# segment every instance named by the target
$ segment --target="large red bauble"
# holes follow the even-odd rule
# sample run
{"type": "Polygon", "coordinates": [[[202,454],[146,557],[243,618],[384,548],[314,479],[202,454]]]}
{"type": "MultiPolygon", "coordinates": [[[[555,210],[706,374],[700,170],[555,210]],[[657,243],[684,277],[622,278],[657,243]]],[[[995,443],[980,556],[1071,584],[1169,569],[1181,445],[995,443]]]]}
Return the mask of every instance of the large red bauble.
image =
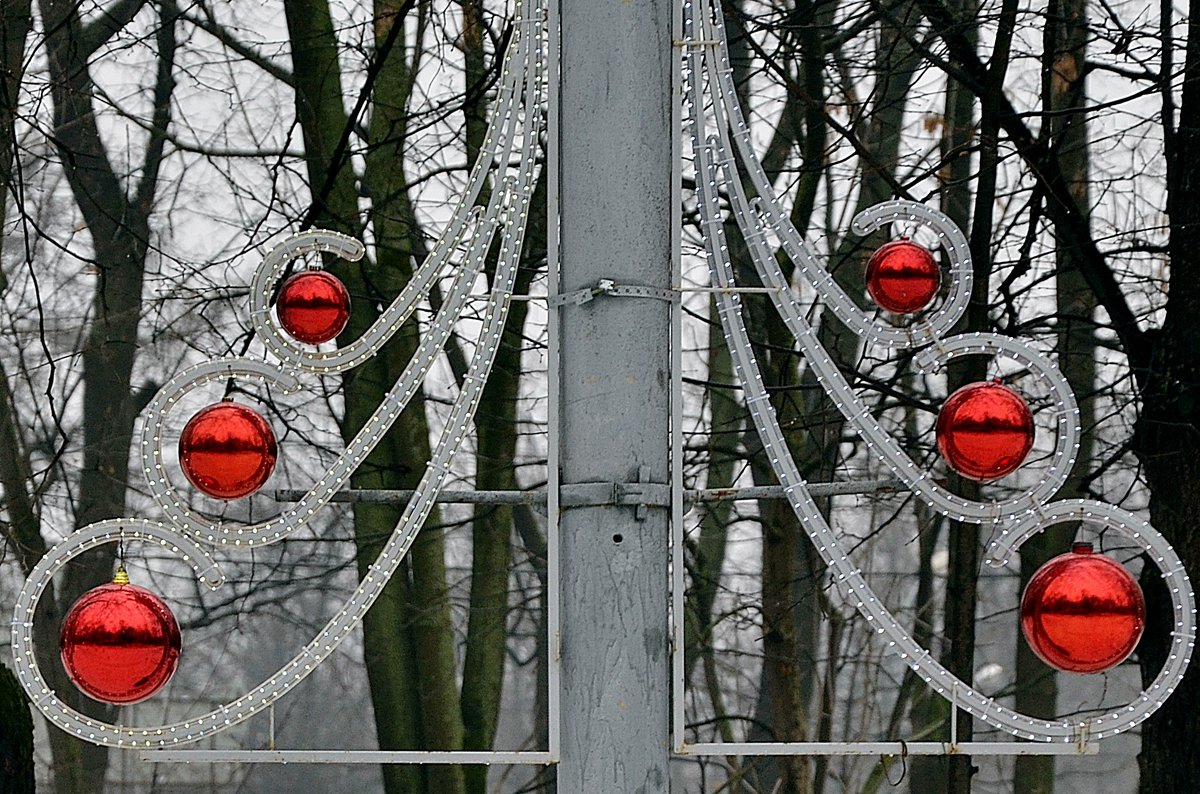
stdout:
{"type": "Polygon", "coordinates": [[[276,309],[281,324],[287,333],[299,341],[311,344],[320,344],[334,339],[344,328],[350,315],[350,297],[346,288],[338,278],[324,271],[309,270],[297,273],[286,280],[280,290],[276,303],[276,309]]]}
{"type": "Polygon", "coordinates": [[[907,238],[886,243],[874,252],[868,263],[866,274],[866,284],[868,292],[876,304],[888,311],[904,314],[919,311],[928,305],[936,295],[940,281],[940,270],[929,250],[907,238]]]}
{"type": "Polygon", "coordinates": [[[60,655],[68,676],[77,687],[90,697],[106,703],[121,705],[135,703],[150,697],[165,685],[177,667],[181,646],[179,626],[169,608],[153,593],[136,585],[112,583],[99,586],[85,593],[69,610],[62,625],[60,636],[60,655]]]}
{"type": "Polygon", "coordinates": [[[223,401],[202,409],[184,426],[179,443],[179,454],[181,466],[188,480],[198,489],[211,497],[229,500],[248,496],[262,487],[271,475],[277,459],[277,445],[273,431],[265,419],[254,410],[230,401],[223,401]]]}
{"type": "Polygon", "coordinates": [[[979,382],[962,387],[947,398],[938,415],[935,430],[938,449],[949,466],[964,477],[981,482],[995,480],[1015,471],[1025,459],[1033,445],[1035,430],[1031,412],[1023,398],[1013,390],[997,382],[979,382]]]}
{"type": "Polygon", "coordinates": [[[1096,673],[1112,668],[1128,657],[1135,648],[1143,632],[1145,617],[1144,596],[1133,576],[1119,563],[1103,555],[1093,553],[1091,544],[1075,544],[1072,552],[1055,557],[1039,569],[1029,581],[1021,602],[1021,630],[1032,650],[1049,665],[1061,671],[1081,673],[1096,673]]]}

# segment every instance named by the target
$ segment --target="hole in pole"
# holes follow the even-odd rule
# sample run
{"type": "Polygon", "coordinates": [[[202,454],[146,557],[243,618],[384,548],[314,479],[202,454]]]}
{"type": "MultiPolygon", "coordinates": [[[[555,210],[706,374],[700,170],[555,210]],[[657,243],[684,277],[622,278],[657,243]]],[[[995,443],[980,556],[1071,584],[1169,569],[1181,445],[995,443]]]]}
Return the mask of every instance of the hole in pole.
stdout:
{"type": "Polygon", "coordinates": [[[621,544],[624,539],[622,533],[617,533],[612,536],[613,542],[617,544],[621,544]]]}

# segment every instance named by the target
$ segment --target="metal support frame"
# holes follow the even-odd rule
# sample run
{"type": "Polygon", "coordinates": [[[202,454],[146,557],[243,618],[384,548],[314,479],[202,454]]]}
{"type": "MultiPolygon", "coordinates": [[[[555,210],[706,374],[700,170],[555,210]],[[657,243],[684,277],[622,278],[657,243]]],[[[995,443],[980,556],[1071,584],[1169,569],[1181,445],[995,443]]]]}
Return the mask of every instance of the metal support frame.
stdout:
{"type": "MultiPolygon", "coordinates": [[[[1132,728],[1158,708],[1184,674],[1194,643],[1196,612],[1192,589],[1173,549],[1144,521],[1112,506],[1089,500],[1051,501],[1069,473],[1079,431],[1073,393],[1051,361],[1011,338],[979,333],[945,337],[966,308],[971,286],[969,247],[963,233],[943,214],[915,202],[893,200],[870,207],[854,217],[853,230],[862,236],[889,224],[926,226],[935,231],[951,267],[950,291],[946,298],[911,325],[895,326],[861,309],[838,285],[783,210],[759,161],[737,94],[725,46],[724,15],[719,0],[685,0],[685,34],[680,40],[688,58],[690,128],[705,254],[723,328],[755,427],[792,508],[843,594],[876,633],[935,693],[949,700],[953,722],[959,709],[1018,738],[1040,742],[1000,744],[1003,751],[1019,754],[1059,753],[1049,745],[1085,747],[1089,742],[1132,728]],[[873,453],[921,500],[944,515],[997,528],[988,563],[1002,566],[1023,541],[1050,526],[1072,520],[1092,520],[1143,548],[1168,580],[1176,622],[1171,653],[1155,681],[1128,705],[1098,716],[1049,720],[1018,713],[955,677],[934,658],[885,607],[853,560],[842,536],[826,523],[793,459],[765,389],[744,322],[724,226],[734,219],[759,280],[768,287],[771,301],[821,385],[873,453]],[[894,349],[915,349],[914,365],[931,372],[964,355],[1003,356],[1038,374],[1052,391],[1056,409],[1055,452],[1035,485],[1014,497],[986,502],[966,499],[942,487],[885,432],[818,342],[777,260],[780,248],[796,266],[796,276],[808,281],[832,315],[865,340],[894,349]]],[[[677,702],[674,724],[676,750],[722,755],[844,754],[859,745],[764,743],[686,745],[682,707],[677,702]]],[[[683,578],[676,549],[673,602],[676,606],[676,642],[682,643],[681,610],[683,578]]],[[[676,648],[675,691],[682,694],[682,650],[676,648]]],[[[955,752],[963,746],[931,743],[927,752],[955,752]]],[[[677,548],[682,542],[682,527],[672,532],[677,548]]]]}
{"type": "Polygon", "coordinates": [[[688,744],[678,751],[681,756],[778,756],[801,755],[838,756],[908,756],[977,755],[1000,756],[1039,756],[1094,755],[1099,753],[1099,744],[1094,742],[1067,744],[1049,744],[1019,741],[997,742],[917,742],[892,741],[886,742],[726,743],[722,742],[688,744]]]}
{"type": "MultiPolygon", "coordinates": [[[[788,222],[759,167],[728,74],[720,9],[714,0],[689,0],[686,38],[682,4],[673,0],[562,0],[570,9],[562,26],[557,0],[545,0],[548,42],[536,34],[512,51],[503,73],[511,94],[461,207],[436,252],[376,326],[344,350],[315,352],[297,348],[270,323],[268,297],[284,266],[299,254],[323,251],[352,260],[364,255],[362,243],[320,229],[302,233],[268,254],[251,287],[255,329],[288,370],[253,360],[231,359],[194,366],[165,386],[150,407],[141,453],[152,494],[173,526],[141,519],[111,519],[78,531],[44,558],[20,594],[12,623],[18,675],[37,706],[61,727],[98,744],[136,749],[150,762],[240,763],[557,765],[561,791],[670,791],[670,756],[841,755],[1092,755],[1099,739],[1133,727],[1159,706],[1183,674],[1193,648],[1196,618],[1191,586],[1170,545],[1142,521],[1107,505],[1078,499],[1049,503],[1074,461],[1074,397],[1049,363],[1012,340],[981,334],[942,338],[966,304],[971,272],[964,239],[939,213],[909,202],[886,202],[855,217],[858,233],[905,221],[937,228],[956,275],[947,301],[919,325],[892,329],[865,315],[838,287],[788,222]],[[949,675],[882,606],[813,506],[811,497],[910,490],[941,512],[979,523],[1008,521],[990,548],[989,564],[1001,564],[1030,536],[1052,524],[1086,519],[1100,522],[1150,552],[1171,587],[1176,623],[1171,659],[1140,701],[1101,717],[1055,722],[1018,715],[949,675]],[[199,544],[249,547],[278,542],[330,502],[408,503],[403,523],[351,600],[308,647],[250,694],[182,723],[145,729],[102,723],[62,706],[39,674],[30,639],[34,609],[55,570],[88,548],[129,539],[158,544],[188,561],[199,580],[216,588],[222,579],[218,565],[199,544]],[[433,502],[529,504],[544,509],[547,521],[548,750],[541,752],[277,750],[273,703],[327,657],[364,614],[406,550],[433,502]],[[950,701],[952,727],[960,709],[1031,742],[685,742],[683,519],[692,502],[787,498],[861,612],[928,685],[950,701]],[[294,504],[278,517],[245,528],[204,523],[177,499],[161,464],[160,422],[181,393],[236,374],[293,389],[296,371],[339,373],[370,357],[412,311],[460,242],[470,251],[426,342],[378,411],[379,429],[349,445],[344,457],[309,491],[276,491],[276,499],[294,504]],[[895,348],[922,348],[913,361],[932,370],[961,355],[1006,355],[1048,378],[1060,408],[1053,464],[1034,488],[1005,502],[971,503],[931,482],[868,415],[817,346],[765,239],[767,228],[840,320],[866,339],[895,348]],[[545,300],[548,311],[548,477],[545,491],[443,491],[450,461],[471,422],[510,300],[545,300]],[[773,461],[781,487],[683,489],[682,293],[714,293],[759,434],[780,453],[773,461]],[[737,304],[738,293],[767,293],[833,397],[896,477],[858,482],[807,484],[799,478],[760,384],[737,304]],[[337,488],[421,385],[465,301],[488,300],[487,325],[449,425],[418,491],[344,491],[337,488]],[[681,56],[689,59],[693,93],[693,138],[713,285],[684,288],[681,275],[681,56]],[[547,296],[510,294],[533,186],[533,156],[543,67],[551,89],[546,102],[548,183],[547,296]],[[269,747],[264,750],[182,750],[175,747],[213,734],[268,709],[269,747]],[[734,284],[723,240],[720,192],[725,191],[764,287],[734,284]],[[484,213],[469,210],[493,163],[508,163],[516,140],[524,145],[524,162],[501,180],[484,213]],[[496,286],[487,296],[470,293],[493,236],[504,226],[496,286]],[[711,135],[706,125],[703,90],[713,91],[711,135]],[[737,175],[736,150],[755,190],[751,195],[737,175]],[[518,86],[524,86],[525,116],[514,113],[518,86]]],[[[541,5],[523,23],[541,25],[541,5]]]]}
{"type": "MultiPolygon", "coordinates": [[[[436,498],[439,503],[478,504],[524,504],[542,507],[547,506],[551,490],[544,489],[524,490],[468,490],[445,489],[436,498]]],[[[760,499],[787,499],[783,486],[750,486],[746,487],[711,489],[671,489],[679,492],[685,505],[703,502],[738,501],[756,501],[760,499]]],[[[810,484],[809,490],[812,495],[822,497],[839,495],[874,494],[892,493],[903,490],[903,482],[893,478],[885,478],[810,484]]],[[[335,492],[328,501],[342,503],[404,504],[410,499],[415,491],[400,489],[353,489],[335,492]]],[[[633,492],[668,487],[652,483],[605,483],[601,484],[577,484],[571,488],[579,495],[581,485],[600,486],[607,490],[611,500],[592,504],[610,504],[635,503],[621,500],[634,499],[633,492]]],[[[299,501],[306,492],[292,489],[274,491],[274,499],[283,502],[299,501]]],[[[656,496],[655,503],[669,504],[668,500],[656,496]]],[[[562,488],[552,491],[562,494],[562,488]]]]}
{"type": "Polygon", "coordinates": [[[540,766],[554,764],[557,756],[549,752],[440,751],[292,750],[147,750],[140,753],[141,760],[154,763],[311,764],[360,765],[401,764],[525,765],[540,766]]]}

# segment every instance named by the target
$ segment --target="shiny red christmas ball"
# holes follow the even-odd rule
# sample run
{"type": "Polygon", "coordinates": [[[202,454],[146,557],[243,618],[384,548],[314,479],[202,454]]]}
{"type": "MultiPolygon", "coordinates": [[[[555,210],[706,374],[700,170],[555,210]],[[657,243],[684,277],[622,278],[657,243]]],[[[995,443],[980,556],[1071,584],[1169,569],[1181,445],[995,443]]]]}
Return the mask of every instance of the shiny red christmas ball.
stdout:
{"type": "Polygon", "coordinates": [[[940,270],[930,251],[907,238],[886,243],[874,252],[868,263],[866,274],[866,284],[868,292],[876,304],[888,311],[901,314],[917,312],[927,306],[937,294],[940,281],[940,270]]]}
{"type": "Polygon", "coordinates": [[[161,689],[172,676],[178,664],[181,647],[180,631],[173,613],[156,594],[135,585],[121,582],[120,573],[116,582],[97,587],[84,594],[69,610],[62,624],[60,636],[60,656],[69,678],[82,691],[90,697],[106,703],[121,705],[136,703],[149,697],[161,689]]]}
{"type": "Polygon", "coordinates": [[[230,401],[224,401],[204,408],[189,420],[182,432],[179,443],[179,458],[184,474],[193,485],[208,496],[229,500],[247,496],[260,489],[271,475],[277,459],[277,445],[273,431],[265,419],[254,410],[230,401]]]}
{"type": "Polygon", "coordinates": [[[1018,469],[1032,448],[1035,432],[1032,415],[1026,402],[1017,392],[997,382],[982,382],[967,385],[954,392],[944,403],[938,415],[935,431],[939,452],[953,470],[970,479],[985,482],[1003,477],[1018,469]]]}
{"type": "Polygon", "coordinates": [[[1128,657],[1140,640],[1146,620],[1143,594],[1135,579],[1124,566],[1103,555],[1093,553],[1091,544],[1079,543],[1074,546],[1072,552],[1055,557],[1040,568],[1029,581],[1021,601],[1021,628],[1026,641],[1038,656],[1050,666],[1065,672],[1094,673],[1110,669],[1128,657]]]}
{"type": "Polygon", "coordinates": [[[288,334],[299,341],[311,344],[318,344],[332,340],[343,330],[350,316],[350,296],[345,286],[334,276],[322,270],[307,270],[295,274],[286,280],[280,290],[276,304],[277,313],[281,324],[288,334]]]}

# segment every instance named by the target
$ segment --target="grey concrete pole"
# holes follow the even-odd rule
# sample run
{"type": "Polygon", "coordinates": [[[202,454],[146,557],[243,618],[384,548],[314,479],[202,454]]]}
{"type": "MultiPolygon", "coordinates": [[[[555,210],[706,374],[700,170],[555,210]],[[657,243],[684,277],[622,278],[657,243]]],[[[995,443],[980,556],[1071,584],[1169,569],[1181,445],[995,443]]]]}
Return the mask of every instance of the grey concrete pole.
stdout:
{"type": "MultiPolygon", "coordinates": [[[[562,0],[558,154],[559,168],[561,294],[596,285],[602,279],[667,289],[671,286],[674,139],[678,132],[672,107],[672,0],[562,0]]],[[[557,789],[564,794],[665,794],[669,788],[669,650],[668,508],[585,503],[561,511],[561,753],[557,789]]],[[[629,483],[640,479],[669,482],[670,303],[653,297],[599,295],[587,303],[564,305],[560,310],[560,465],[562,504],[603,500],[604,488],[583,483],[629,483]]]]}

